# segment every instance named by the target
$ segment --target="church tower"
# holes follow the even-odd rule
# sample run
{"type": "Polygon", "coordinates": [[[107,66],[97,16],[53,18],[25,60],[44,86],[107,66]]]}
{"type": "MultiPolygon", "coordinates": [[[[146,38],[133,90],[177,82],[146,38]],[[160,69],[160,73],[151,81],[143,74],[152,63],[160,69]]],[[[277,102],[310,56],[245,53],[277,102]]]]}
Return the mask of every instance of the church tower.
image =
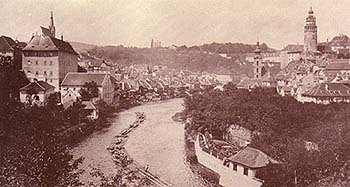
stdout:
{"type": "Polygon", "coordinates": [[[53,12],[51,11],[50,23],[49,28],[48,28],[50,32],[52,37],[55,37],[55,29],[53,17],[53,12]]]}
{"type": "Polygon", "coordinates": [[[317,51],[317,32],[316,17],[312,14],[314,13],[312,9],[312,7],[310,7],[310,9],[308,13],[308,17],[306,19],[306,24],[304,27],[304,51],[313,52],[317,51]]]}
{"type": "Polygon", "coordinates": [[[263,71],[262,73],[263,66],[261,52],[259,44],[259,42],[257,42],[257,47],[254,52],[254,65],[253,63],[254,69],[254,78],[257,79],[261,79],[262,77],[262,75],[263,71]]]}

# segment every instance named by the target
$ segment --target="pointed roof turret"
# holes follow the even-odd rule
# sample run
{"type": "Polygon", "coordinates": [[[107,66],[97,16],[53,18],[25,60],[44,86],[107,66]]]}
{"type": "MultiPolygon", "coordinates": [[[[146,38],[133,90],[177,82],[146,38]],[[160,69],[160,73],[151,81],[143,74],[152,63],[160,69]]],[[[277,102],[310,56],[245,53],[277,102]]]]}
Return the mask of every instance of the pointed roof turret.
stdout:
{"type": "Polygon", "coordinates": [[[313,14],[314,13],[312,9],[312,6],[310,6],[310,9],[308,13],[311,14],[313,14]]]}
{"type": "Polygon", "coordinates": [[[258,40],[256,46],[257,46],[254,52],[254,53],[259,54],[261,53],[260,44],[259,46],[259,41],[258,40]]]}
{"type": "Polygon", "coordinates": [[[50,32],[52,37],[55,37],[55,29],[53,15],[53,11],[51,11],[50,23],[49,28],[48,28],[50,32]]]}

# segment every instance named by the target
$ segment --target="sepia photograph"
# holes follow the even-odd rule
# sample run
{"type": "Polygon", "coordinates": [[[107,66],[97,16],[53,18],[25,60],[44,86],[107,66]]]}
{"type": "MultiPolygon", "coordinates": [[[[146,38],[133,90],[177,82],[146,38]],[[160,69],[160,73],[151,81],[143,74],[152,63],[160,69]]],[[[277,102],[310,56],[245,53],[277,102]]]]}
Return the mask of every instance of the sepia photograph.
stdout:
{"type": "Polygon", "coordinates": [[[350,0],[67,0],[0,0],[0,187],[350,187],[350,0]]]}

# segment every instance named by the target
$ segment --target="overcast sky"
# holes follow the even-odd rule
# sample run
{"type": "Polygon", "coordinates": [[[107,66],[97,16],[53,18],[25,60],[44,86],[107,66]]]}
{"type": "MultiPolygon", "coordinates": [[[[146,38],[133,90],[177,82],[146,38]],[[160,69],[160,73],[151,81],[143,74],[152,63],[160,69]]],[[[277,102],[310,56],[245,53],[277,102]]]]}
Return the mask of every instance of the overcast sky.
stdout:
{"type": "Polygon", "coordinates": [[[317,19],[319,42],[340,34],[349,34],[350,24],[350,0],[51,0],[0,0],[0,35],[7,35],[23,41],[28,41],[33,33],[40,32],[40,26],[49,26],[50,10],[54,11],[54,17],[57,38],[63,33],[65,40],[82,42],[100,45],[113,45],[136,46],[140,47],[149,46],[152,38],[162,41],[162,45],[195,45],[216,42],[230,42],[255,43],[257,38],[272,47],[279,49],[288,44],[295,43],[303,44],[303,28],[309,8],[312,4],[317,19]]]}

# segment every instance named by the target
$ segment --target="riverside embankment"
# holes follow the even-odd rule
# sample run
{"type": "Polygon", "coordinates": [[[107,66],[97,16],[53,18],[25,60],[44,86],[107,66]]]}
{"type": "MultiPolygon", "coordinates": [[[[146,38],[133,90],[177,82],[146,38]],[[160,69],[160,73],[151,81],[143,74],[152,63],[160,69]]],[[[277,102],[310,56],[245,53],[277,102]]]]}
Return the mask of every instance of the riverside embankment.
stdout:
{"type": "Polygon", "coordinates": [[[113,160],[113,155],[105,148],[109,147],[115,136],[131,125],[135,120],[135,112],[143,112],[147,119],[133,131],[129,134],[129,138],[125,145],[125,149],[132,159],[141,165],[149,165],[149,170],[163,180],[175,186],[181,187],[185,186],[194,187],[209,186],[200,176],[192,172],[193,167],[187,161],[187,156],[184,133],[184,124],[179,123],[172,120],[172,116],[176,113],[183,110],[183,99],[171,99],[171,100],[154,103],[150,103],[139,106],[120,112],[118,116],[112,121],[112,125],[103,131],[95,133],[78,145],[73,151],[73,156],[78,157],[82,156],[86,157],[80,167],[87,171],[80,177],[84,182],[91,181],[91,176],[88,174],[91,168],[97,168],[107,175],[113,175],[116,171],[116,165],[113,160]]]}

